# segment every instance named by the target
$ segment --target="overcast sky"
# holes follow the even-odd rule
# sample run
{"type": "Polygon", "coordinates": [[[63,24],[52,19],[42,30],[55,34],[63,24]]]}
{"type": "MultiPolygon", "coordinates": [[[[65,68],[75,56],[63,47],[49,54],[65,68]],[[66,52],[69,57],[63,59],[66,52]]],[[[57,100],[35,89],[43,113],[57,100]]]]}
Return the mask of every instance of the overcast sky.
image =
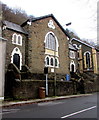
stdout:
{"type": "Polygon", "coordinates": [[[36,17],[38,17],[50,14],[52,13],[55,17],[60,23],[64,28],[65,26],[65,24],[71,22],[72,24],[67,28],[72,29],[78,34],[79,37],[83,39],[84,38],[89,39],[89,41],[92,41],[97,42],[97,9],[97,4],[98,0],[1,0],[2,2],[7,4],[8,6],[13,7],[20,7],[28,13],[26,14],[33,15],[36,17]]]}

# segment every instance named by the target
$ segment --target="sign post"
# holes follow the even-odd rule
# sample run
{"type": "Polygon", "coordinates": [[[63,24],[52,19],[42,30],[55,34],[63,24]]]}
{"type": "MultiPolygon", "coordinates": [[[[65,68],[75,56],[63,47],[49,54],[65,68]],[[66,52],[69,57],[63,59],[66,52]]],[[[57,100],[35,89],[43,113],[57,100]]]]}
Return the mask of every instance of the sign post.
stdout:
{"type": "Polygon", "coordinates": [[[46,74],[46,94],[48,97],[48,74],[46,74]]]}

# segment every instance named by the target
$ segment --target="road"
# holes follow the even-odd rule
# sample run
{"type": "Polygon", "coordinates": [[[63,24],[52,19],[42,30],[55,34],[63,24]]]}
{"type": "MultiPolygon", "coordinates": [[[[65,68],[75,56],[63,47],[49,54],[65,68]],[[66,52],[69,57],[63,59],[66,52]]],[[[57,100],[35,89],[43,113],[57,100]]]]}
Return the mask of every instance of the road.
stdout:
{"type": "Polygon", "coordinates": [[[15,106],[6,108],[4,108],[2,113],[1,113],[4,119],[5,118],[14,118],[12,119],[17,118],[59,118],[63,119],[70,118],[92,118],[92,120],[94,120],[94,118],[97,118],[97,95],[96,93],[89,96],[86,96],[82,97],[72,98],[61,100],[52,101],[48,102],[44,102],[31,104],[19,106],[15,106]]]}

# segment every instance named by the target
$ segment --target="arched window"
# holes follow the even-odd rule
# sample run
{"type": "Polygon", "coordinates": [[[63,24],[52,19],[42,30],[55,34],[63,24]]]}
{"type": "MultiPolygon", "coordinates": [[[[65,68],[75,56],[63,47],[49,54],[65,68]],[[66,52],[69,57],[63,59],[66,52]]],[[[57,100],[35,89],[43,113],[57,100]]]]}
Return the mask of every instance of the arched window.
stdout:
{"type": "Polygon", "coordinates": [[[48,57],[46,57],[45,62],[46,60],[46,65],[49,66],[50,64],[50,58],[48,57]]]}
{"type": "Polygon", "coordinates": [[[56,58],[55,59],[55,66],[59,65],[58,64],[58,62],[56,58]]]}
{"type": "Polygon", "coordinates": [[[58,51],[58,47],[59,47],[57,38],[56,37],[53,32],[51,32],[47,33],[47,35],[45,37],[45,48],[53,50],[58,51]]]}
{"type": "Polygon", "coordinates": [[[12,37],[12,43],[17,45],[21,45],[22,47],[22,36],[21,35],[17,35],[15,32],[12,37]]]}
{"type": "Polygon", "coordinates": [[[48,67],[54,67],[58,68],[59,66],[59,61],[57,57],[55,58],[52,56],[46,56],[45,59],[45,66],[48,67]]]}
{"type": "Polygon", "coordinates": [[[76,72],[76,66],[74,61],[72,60],[71,59],[70,66],[70,72],[76,72]]]}
{"type": "Polygon", "coordinates": [[[53,66],[54,66],[54,58],[52,57],[50,61],[50,65],[53,66]]]}
{"type": "Polygon", "coordinates": [[[91,53],[88,51],[84,53],[84,62],[85,68],[89,69],[91,66],[91,53]]]}
{"type": "Polygon", "coordinates": [[[17,40],[18,44],[18,45],[22,45],[22,36],[20,35],[18,35],[18,42],[17,40]]]}
{"type": "Polygon", "coordinates": [[[59,67],[59,62],[58,58],[55,58],[55,67],[59,67]]]}
{"type": "Polygon", "coordinates": [[[15,44],[17,43],[17,34],[15,32],[12,37],[12,43],[15,44]]]}

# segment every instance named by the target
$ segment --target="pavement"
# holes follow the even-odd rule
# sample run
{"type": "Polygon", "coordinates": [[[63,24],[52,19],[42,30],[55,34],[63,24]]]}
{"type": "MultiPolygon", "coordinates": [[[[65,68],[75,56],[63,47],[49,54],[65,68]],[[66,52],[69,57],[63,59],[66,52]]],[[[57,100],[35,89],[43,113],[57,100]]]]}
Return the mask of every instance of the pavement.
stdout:
{"type": "Polygon", "coordinates": [[[0,107],[7,107],[19,105],[20,106],[26,104],[31,104],[36,103],[45,102],[57,100],[67,99],[71,98],[82,97],[91,95],[93,94],[80,94],[76,95],[70,95],[66,96],[52,97],[46,97],[41,99],[37,99],[22,101],[1,101],[0,103],[0,107]]]}

